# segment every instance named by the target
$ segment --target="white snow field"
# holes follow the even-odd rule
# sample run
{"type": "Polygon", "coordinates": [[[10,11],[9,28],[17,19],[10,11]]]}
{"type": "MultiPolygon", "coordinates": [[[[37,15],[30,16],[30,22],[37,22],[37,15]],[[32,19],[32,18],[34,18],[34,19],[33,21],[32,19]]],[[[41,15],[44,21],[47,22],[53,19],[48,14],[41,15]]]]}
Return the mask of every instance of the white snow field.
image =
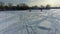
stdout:
{"type": "Polygon", "coordinates": [[[42,12],[39,10],[31,10],[31,12],[28,11],[30,10],[20,11],[0,11],[0,34],[60,34],[60,9],[52,9],[50,10],[43,10],[42,12]]]}

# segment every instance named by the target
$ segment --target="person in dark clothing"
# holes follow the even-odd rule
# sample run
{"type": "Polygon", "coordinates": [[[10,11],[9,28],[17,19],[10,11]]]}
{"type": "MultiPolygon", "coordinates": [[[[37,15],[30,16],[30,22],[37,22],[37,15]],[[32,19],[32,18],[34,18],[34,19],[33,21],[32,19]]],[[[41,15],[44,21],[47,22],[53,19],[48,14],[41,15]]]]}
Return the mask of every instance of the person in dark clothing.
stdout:
{"type": "Polygon", "coordinates": [[[31,9],[29,9],[29,12],[31,12],[31,9]]]}
{"type": "Polygon", "coordinates": [[[42,13],[42,9],[41,7],[41,11],[42,13]]]}

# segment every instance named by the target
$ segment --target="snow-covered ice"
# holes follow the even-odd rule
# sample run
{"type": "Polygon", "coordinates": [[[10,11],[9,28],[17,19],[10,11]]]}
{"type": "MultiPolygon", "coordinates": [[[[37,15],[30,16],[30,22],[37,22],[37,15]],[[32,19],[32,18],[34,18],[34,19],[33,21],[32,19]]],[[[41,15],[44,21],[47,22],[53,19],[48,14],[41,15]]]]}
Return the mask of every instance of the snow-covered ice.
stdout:
{"type": "Polygon", "coordinates": [[[49,10],[43,10],[42,12],[39,10],[31,10],[31,12],[28,11],[30,10],[20,11],[0,11],[0,34],[59,34],[60,32],[60,9],[53,9],[49,10]]]}

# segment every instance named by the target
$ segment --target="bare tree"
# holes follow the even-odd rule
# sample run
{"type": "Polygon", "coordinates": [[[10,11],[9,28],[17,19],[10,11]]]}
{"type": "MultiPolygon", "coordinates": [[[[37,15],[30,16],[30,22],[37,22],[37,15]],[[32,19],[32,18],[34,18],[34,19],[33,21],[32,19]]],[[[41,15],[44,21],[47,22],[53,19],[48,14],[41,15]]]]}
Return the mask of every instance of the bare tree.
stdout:
{"type": "Polygon", "coordinates": [[[4,10],[4,3],[2,2],[0,2],[0,10],[4,10]]]}
{"type": "Polygon", "coordinates": [[[50,8],[51,7],[48,3],[46,6],[46,8],[50,8]]]}
{"type": "Polygon", "coordinates": [[[4,3],[2,2],[0,2],[0,6],[4,6],[4,3]]]}
{"type": "Polygon", "coordinates": [[[38,6],[36,4],[35,6],[31,6],[34,8],[38,8],[38,6]]]}
{"type": "Polygon", "coordinates": [[[19,6],[26,6],[28,5],[24,3],[20,3],[19,6]]]}
{"type": "Polygon", "coordinates": [[[8,3],[8,7],[12,7],[14,5],[12,3],[8,3]]]}
{"type": "Polygon", "coordinates": [[[28,5],[24,3],[20,3],[18,6],[21,8],[19,9],[28,9],[28,5]]]}
{"type": "Polygon", "coordinates": [[[12,3],[8,3],[8,9],[11,10],[12,10],[13,4],[12,3]]]}
{"type": "Polygon", "coordinates": [[[44,8],[44,6],[42,5],[39,7],[44,8]]]}

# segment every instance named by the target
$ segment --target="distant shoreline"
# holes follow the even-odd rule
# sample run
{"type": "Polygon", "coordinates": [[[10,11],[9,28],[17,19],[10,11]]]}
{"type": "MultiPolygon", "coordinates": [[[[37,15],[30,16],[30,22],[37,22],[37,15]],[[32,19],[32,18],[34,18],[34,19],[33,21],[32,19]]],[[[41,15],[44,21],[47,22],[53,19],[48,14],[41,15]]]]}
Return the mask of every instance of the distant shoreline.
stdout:
{"type": "Polygon", "coordinates": [[[18,11],[29,10],[45,10],[56,9],[60,9],[60,7],[55,7],[45,8],[41,8],[37,7],[39,8],[32,8],[26,9],[22,9],[16,10],[18,9],[12,10],[14,9],[8,10],[9,9],[3,10],[5,9],[0,9],[0,11],[18,11]]]}

